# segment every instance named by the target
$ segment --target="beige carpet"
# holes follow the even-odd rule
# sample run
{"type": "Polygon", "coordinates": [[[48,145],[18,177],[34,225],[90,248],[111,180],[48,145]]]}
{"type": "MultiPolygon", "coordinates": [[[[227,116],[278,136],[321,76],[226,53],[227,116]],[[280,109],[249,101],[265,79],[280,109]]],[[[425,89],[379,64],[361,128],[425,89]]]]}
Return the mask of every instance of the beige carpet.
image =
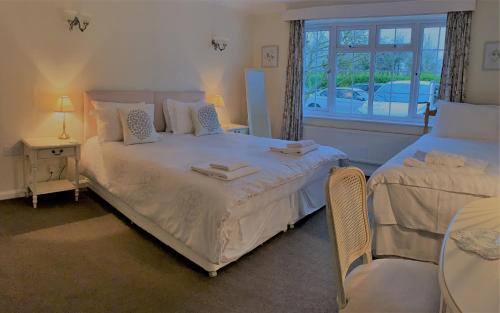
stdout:
{"type": "Polygon", "coordinates": [[[261,247],[220,271],[217,278],[208,278],[205,272],[153,238],[112,214],[37,230],[21,234],[0,237],[0,312],[260,312],[336,312],[334,276],[323,210],[299,224],[294,230],[279,235],[261,247]]]}

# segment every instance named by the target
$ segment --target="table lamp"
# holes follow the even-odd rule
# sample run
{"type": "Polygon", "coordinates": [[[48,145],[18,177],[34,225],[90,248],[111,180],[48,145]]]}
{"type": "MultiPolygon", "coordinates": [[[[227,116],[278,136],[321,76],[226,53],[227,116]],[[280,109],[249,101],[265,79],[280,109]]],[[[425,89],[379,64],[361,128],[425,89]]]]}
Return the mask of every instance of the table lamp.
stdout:
{"type": "Polygon", "coordinates": [[[214,105],[216,107],[223,107],[225,106],[223,98],[221,95],[210,95],[212,96],[207,96],[206,99],[207,102],[214,105]]]}
{"type": "Polygon", "coordinates": [[[70,138],[70,137],[66,132],[66,113],[69,112],[74,112],[74,107],[71,100],[68,96],[61,96],[58,100],[57,107],[55,111],[56,112],[64,113],[63,114],[63,130],[61,134],[60,134],[58,138],[61,139],[65,140],[70,138]]]}
{"type": "Polygon", "coordinates": [[[220,95],[211,95],[206,97],[206,102],[214,105],[215,108],[220,122],[222,125],[229,124],[231,124],[230,123],[224,101],[223,97],[220,95]]]}

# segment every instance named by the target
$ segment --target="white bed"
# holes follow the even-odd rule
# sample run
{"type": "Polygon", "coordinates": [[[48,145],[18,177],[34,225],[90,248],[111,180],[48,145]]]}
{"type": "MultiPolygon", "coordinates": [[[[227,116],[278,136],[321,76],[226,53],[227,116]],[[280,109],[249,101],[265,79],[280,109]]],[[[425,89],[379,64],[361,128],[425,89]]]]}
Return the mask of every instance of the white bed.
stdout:
{"type": "MultiPolygon", "coordinates": [[[[270,152],[268,147],[282,143],[278,140],[231,133],[196,137],[192,135],[178,135],[160,133],[161,140],[154,143],[126,146],[121,142],[100,143],[95,136],[88,107],[91,100],[133,102],[149,96],[149,92],[88,92],[85,99],[86,141],[82,150],[82,165],[85,173],[90,179],[90,188],[100,195],[139,226],[214,275],[218,269],[232,262],[281,231],[285,231],[288,225],[292,225],[300,218],[324,206],[323,184],[331,167],[338,165],[338,160],[347,158],[345,154],[333,148],[325,147],[299,158],[270,152]],[[189,166],[203,162],[229,159],[245,161],[261,169],[258,173],[230,182],[220,181],[191,171],[189,166]]],[[[156,93],[151,99],[159,101],[167,97],[181,99],[202,97],[202,92],[188,93],[156,93]]],[[[163,123],[155,121],[156,126],[163,123]]]]}
{"type": "MultiPolygon", "coordinates": [[[[368,183],[370,207],[374,217],[375,227],[374,253],[379,256],[392,255],[438,263],[441,241],[450,221],[457,210],[475,199],[500,195],[499,157],[499,141],[456,138],[440,136],[439,132],[433,134],[425,135],[391,159],[374,173],[368,183]],[[415,152],[420,151],[430,151],[435,150],[487,161],[488,166],[483,174],[468,174],[458,170],[434,169],[409,167],[402,165],[405,158],[414,156],[415,152]]],[[[462,123],[457,117],[456,123],[462,123]]]]}

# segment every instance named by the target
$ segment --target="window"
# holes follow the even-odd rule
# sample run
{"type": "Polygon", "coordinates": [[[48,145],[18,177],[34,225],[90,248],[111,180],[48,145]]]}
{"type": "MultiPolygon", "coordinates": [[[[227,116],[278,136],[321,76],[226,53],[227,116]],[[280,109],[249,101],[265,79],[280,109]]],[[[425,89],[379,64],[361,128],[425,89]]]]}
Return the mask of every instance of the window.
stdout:
{"type": "Polygon", "coordinates": [[[354,22],[339,23],[326,21],[306,23],[304,59],[304,114],[314,114],[350,117],[365,119],[413,120],[423,117],[427,101],[434,105],[439,87],[446,31],[444,15],[433,16],[409,18],[386,18],[379,20],[358,19],[354,22]]]}

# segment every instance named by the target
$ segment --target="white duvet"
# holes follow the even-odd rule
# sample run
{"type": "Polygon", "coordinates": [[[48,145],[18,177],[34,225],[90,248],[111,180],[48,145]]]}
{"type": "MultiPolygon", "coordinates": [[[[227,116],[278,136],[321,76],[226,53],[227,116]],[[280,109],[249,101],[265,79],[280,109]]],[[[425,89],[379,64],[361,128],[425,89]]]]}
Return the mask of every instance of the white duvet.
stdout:
{"type": "Polygon", "coordinates": [[[373,174],[368,183],[368,191],[373,200],[373,213],[378,224],[398,224],[408,228],[429,231],[437,233],[444,233],[451,217],[457,209],[472,197],[492,197],[500,194],[499,157],[499,145],[495,142],[436,137],[432,135],[425,135],[391,159],[381,167],[373,174]],[[462,172],[458,169],[450,170],[446,168],[441,169],[416,167],[409,167],[402,165],[405,159],[414,155],[418,150],[428,152],[432,150],[461,155],[470,158],[487,161],[488,166],[483,174],[471,173],[466,171],[462,172]]]}
{"type": "Polygon", "coordinates": [[[288,156],[268,151],[271,146],[283,145],[287,143],[279,140],[230,133],[204,136],[161,134],[161,141],[154,143],[126,146],[120,142],[99,143],[96,138],[89,139],[83,148],[82,164],[87,174],[95,179],[109,191],[140,213],[213,263],[221,263],[221,256],[230,236],[239,236],[231,232],[236,229],[231,224],[272,202],[287,196],[305,186],[310,178],[330,167],[337,166],[339,158],[347,158],[344,153],[336,149],[322,146],[317,150],[301,157],[288,156]],[[244,161],[261,169],[258,173],[229,182],[214,179],[189,170],[192,165],[223,160],[233,160],[244,161]]]}

